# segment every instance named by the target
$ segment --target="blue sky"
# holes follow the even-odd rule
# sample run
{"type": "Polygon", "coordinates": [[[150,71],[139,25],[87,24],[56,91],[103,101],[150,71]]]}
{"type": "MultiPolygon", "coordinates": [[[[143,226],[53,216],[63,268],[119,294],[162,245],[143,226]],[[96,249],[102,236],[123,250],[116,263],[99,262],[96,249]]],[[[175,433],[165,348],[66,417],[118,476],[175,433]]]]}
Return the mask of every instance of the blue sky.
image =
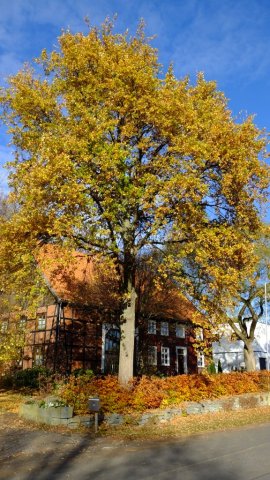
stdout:
{"type": "MultiPolygon", "coordinates": [[[[229,105],[234,115],[256,114],[255,123],[261,128],[265,128],[270,132],[270,103],[269,99],[270,77],[270,0],[78,0],[0,0],[0,82],[3,86],[6,77],[20,69],[24,62],[30,62],[44,49],[53,50],[62,29],[70,28],[73,32],[86,30],[84,19],[88,15],[91,24],[99,25],[106,17],[117,13],[116,30],[121,31],[128,29],[133,33],[141,17],[146,21],[146,30],[149,35],[156,35],[153,44],[158,48],[160,61],[166,68],[172,60],[177,77],[182,77],[189,74],[193,80],[197,71],[204,71],[206,79],[216,80],[219,87],[230,101],[229,105]]],[[[4,164],[11,156],[11,150],[7,145],[8,140],[2,128],[0,134],[0,165],[4,164]]],[[[0,166],[0,190],[6,190],[6,171],[0,166]]]]}

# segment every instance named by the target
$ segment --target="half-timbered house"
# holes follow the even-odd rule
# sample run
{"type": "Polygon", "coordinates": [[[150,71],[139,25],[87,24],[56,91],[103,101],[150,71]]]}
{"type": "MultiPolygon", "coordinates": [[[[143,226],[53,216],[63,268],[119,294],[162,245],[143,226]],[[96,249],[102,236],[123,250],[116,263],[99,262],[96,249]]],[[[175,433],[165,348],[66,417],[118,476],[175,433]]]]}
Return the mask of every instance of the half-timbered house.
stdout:
{"type": "MultiPolygon", "coordinates": [[[[56,372],[69,373],[77,369],[90,369],[99,374],[117,374],[120,338],[119,322],[120,318],[119,299],[117,295],[116,281],[110,268],[80,252],[75,252],[67,258],[62,255],[62,249],[49,245],[42,250],[42,255],[38,260],[39,268],[47,287],[47,293],[34,318],[22,319],[26,322],[25,333],[25,345],[22,357],[22,367],[27,368],[42,364],[56,372]]],[[[157,289],[152,281],[149,285],[149,276],[141,274],[140,281],[136,316],[134,372],[137,376],[144,373],[157,373],[168,375],[194,373],[203,367],[203,357],[196,354],[193,345],[195,339],[194,330],[195,307],[174,287],[157,289]]]]}

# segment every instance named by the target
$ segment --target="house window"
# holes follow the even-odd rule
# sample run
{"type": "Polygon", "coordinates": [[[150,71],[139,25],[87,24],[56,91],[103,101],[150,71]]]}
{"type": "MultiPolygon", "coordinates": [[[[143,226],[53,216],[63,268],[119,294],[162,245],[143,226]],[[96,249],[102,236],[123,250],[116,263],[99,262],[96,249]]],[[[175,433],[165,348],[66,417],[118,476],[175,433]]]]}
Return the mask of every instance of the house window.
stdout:
{"type": "Polygon", "coordinates": [[[21,317],[19,321],[19,327],[20,329],[24,329],[26,325],[26,317],[21,317]]]}
{"type": "Polygon", "coordinates": [[[33,366],[40,366],[44,364],[44,352],[42,347],[34,347],[33,352],[33,366]]]}
{"type": "Polygon", "coordinates": [[[115,327],[117,328],[111,327],[106,334],[105,343],[105,352],[117,351],[118,352],[119,351],[120,339],[120,332],[119,328],[115,327]]]}
{"type": "Polygon", "coordinates": [[[148,320],[148,333],[151,334],[156,334],[156,321],[154,320],[148,320]]]}
{"type": "Polygon", "coordinates": [[[203,368],[205,365],[205,361],[204,354],[200,353],[199,353],[197,357],[197,365],[199,368],[203,368]]]}
{"type": "Polygon", "coordinates": [[[169,347],[161,347],[161,365],[166,366],[170,366],[170,351],[169,347]]]}
{"type": "Polygon", "coordinates": [[[1,326],[1,333],[5,333],[7,331],[8,327],[8,321],[2,321],[1,326]]]}
{"type": "Polygon", "coordinates": [[[45,330],[46,328],[46,318],[45,314],[39,314],[37,318],[37,329],[40,330],[45,330]]]}
{"type": "Polygon", "coordinates": [[[203,341],[204,336],[203,335],[203,328],[199,327],[197,329],[196,327],[195,333],[196,331],[195,336],[196,334],[196,340],[201,341],[203,341]]]}
{"type": "Polygon", "coordinates": [[[176,326],[176,337],[183,338],[185,338],[185,326],[182,324],[177,323],[176,326]]]}
{"type": "Polygon", "coordinates": [[[148,364],[151,365],[157,365],[157,347],[155,346],[148,346],[148,364]]]}
{"type": "Polygon", "coordinates": [[[120,337],[120,330],[118,326],[110,324],[103,323],[102,328],[102,351],[101,368],[103,373],[108,374],[118,374],[119,359],[120,337]]]}
{"type": "Polygon", "coordinates": [[[168,336],[169,334],[169,326],[168,322],[161,322],[161,327],[160,331],[161,335],[168,336]]]}

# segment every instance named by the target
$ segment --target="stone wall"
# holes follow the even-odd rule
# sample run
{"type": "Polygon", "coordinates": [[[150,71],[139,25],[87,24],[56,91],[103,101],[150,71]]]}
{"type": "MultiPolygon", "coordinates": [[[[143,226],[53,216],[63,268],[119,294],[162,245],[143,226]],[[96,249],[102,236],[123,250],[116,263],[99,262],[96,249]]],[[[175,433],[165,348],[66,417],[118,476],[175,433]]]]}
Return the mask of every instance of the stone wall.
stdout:
{"type": "MultiPolygon", "coordinates": [[[[270,405],[270,392],[263,392],[261,393],[253,393],[236,396],[198,402],[187,402],[180,407],[160,410],[153,410],[142,413],[136,413],[127,415],[121,414],[99,414],[99,422],[103,421],[110,425],[132,424],[135,425],[144,425],[150,422],[160,423],[168,421],[177,416],[202,414],[206,413],[235,410],[266,406],[270,405]]],[[[81,426],[90,426],[94,425],[94,415],[73,416],[73,408],[61,406],[57,407],[45,407],[33,401],[21,405],[19,413],[25,419],[39,423],[54,425],[65,425],[71,428],[77,428],[81,426]]]]}

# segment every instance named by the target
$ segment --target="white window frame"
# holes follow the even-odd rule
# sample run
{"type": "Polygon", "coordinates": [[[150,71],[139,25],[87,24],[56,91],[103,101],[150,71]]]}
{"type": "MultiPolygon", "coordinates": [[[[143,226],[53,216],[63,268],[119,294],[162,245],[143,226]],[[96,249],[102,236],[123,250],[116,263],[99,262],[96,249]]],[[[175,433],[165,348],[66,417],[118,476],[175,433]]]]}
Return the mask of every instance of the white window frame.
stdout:
{"type": "Polygon", "coordinates": [[[176,323],[175,329],[175,333],[177,338],[185,338],[186,334],[186,327],[185,325],[180,323],[176,323]],[[182,334],[178,333],[180,332],[180,328],[181,329],[183,333],[182,334]]]}
{"type": "Polygon", "coordinates": [[[6,320],[2,321],[1,326],[1,333],[6,333],[8,329],[8,322],[9,321],[6,320]]]}
{"type": "Polygon", "coordinates": [[[148,320],[148,334],[156,334],[157,328],[157,322],[154,320],[148,320]]]}
{"type": "Polygon", "coordinates": [[[205,366],[205,356],[204,354],[199,352],[197,355],[197,367],[200,368],[204,368],[205,366]]]}
{"type": "Polygon", "coordinates": [[[177,375],[179,372],[178,355],[178,353],[180,350],[183,351],[184,363],[184,373],[186,374],[188,373],[187,364],[187,349],[188,348],[184,347],[177,346],[176,349],[176,367],[177,375]]]}
{"type": "Polygon", "coordinates": [[[148,345],[148,365],[155,366],[157,365],[157,346],[148,345]]]}
{"type": "Polygon", "coordinates": [[[161,365],[164,366],[170,366],[170,348],[168,347],[161,347],[161,365]]]}
{"type": "Polygon", "coordinates": [[[164,336],[169,336],[169,323],[165,321],[163,321],[162,323],[161,321],[160,328],[160,334],[164,336]]]}
{"type": "Polygon", "coordinates": [[[19,323],[19,328],[22,329],[20,330],[25,329],[27,320],[28,319],[24,316],[20,318],[19,323]]]}
{"type": "Polygon", "coordinates": [[[46,330],[46,314],[44,313],[40,313],[39,315],[38,313],[37,320],[37,330],[42,331],[42,330],[46,330]]]}
{"type": "Polygon", "coordinates": [[[106,323],[102,323],[102,338],[101,357],[101,372],[104,373],[105,367],[105,361],[106,349],[105,351],[106,343],[106,335],[111,328],[120,330],[119,326],[115,324],[106,323]]]}
{"type": "Polygon", "coordinates": [[[202,329],[202,327],[197,327],[195,331],[196,340],[201,341],[205,340],[204,339],[203,327],[202,329]]]}
{"type": "Polygon", "coordinates": [[[33,365],[36,366],[40,366],[44,365],[44,350],[40,347],[36,346],[38,347],[34,347],[33,356],[33,365]]]}

